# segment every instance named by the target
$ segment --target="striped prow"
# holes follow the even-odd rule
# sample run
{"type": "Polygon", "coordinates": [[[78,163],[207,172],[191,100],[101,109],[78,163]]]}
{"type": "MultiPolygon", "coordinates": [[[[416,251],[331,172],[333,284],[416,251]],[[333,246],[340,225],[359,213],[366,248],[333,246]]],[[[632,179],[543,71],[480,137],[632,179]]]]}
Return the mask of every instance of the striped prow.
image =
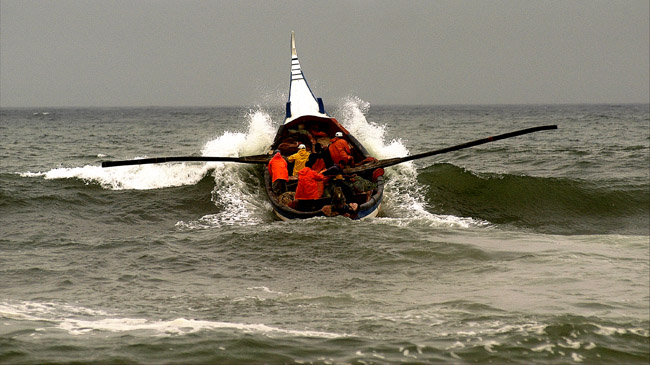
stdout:
{"type": "Polygon", "coordinates": [[[295,45],[295,36],[292,30],[291,37],[291,52],[292,56],[291,67],[291,76],[289,92],[289,99],[287,103],[285,124],[286,124],[302,116],[309,115],[329,118],[325,112],[323,104],[321,99],[315,97],[306,80],[299,61],[295,45]]]}

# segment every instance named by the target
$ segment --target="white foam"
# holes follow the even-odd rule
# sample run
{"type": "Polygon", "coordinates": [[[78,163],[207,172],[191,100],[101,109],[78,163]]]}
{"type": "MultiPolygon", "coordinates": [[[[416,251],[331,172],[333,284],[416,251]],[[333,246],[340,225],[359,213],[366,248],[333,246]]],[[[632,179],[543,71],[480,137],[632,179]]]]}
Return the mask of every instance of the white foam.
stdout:
{"type": "MultiPolygon", "coordinates": [[[[386,171],[387,184],[385,186],[384,202],[382,208],[384,216],[401,218],[392,222],[399,224],[408,224],[414,220],[426,221],[432,227],[444,227],[465,228],[488,225],[487,222],[471,218],[432,214],[426,208],[426,189],[417,180],[417,170],[412,161],[390,167],[386,171]]],[[[370,104],[356,97],[348,97],[342,101],[337,111],[340,116],[340,123],[353,134],[366,148],[370,154],[379,159],[407,156],[409,152],[401,140],[395,139],[385,142],[385,127],[368,121],[365,116],[369,110],[370,104]]]]}
{"type": "Polygon", "coordinates": [[[246,332],[295,336],[330,338],[344,337],[345,335],[327,332],[304,330],[291,330],[274,327],[263,324],[249,324],[179,318],[170,320],[159,320],[155,321],[137,318],[106,318],[95,320],[69,319],[64,320],[56,327],[64,330],[73,335],[82,335],[94,331],[117,332],[150,331],[155,335],[183,335],[203,331],[226,329],[231,329],[246,332]]]}
{"type": "Polygon", "coordinates": [[[531,348],[531,351],[535,352],[539,352],[546,351],[552,354],[554,354],[554,350],[555,345],[548,343],[547,344],[541,345],[534,348],[531,348]]]}
{"type": "Polygon", "coordinates": [[[493,353],[498,352],[493,349],[494,346],[499,346],[500,344],[499,342],[495,341],[487,341],[484,345],[485,350],[491,353],[493,353]]]}
{"type": "MultiPolygon", "coordinates": [[[[99,183],[104,189],[119,190],[127,189],[140,190],[145,190],[196,184],[213,169],[223,169],[225,165],[234,164],[216,163],[182,163],[124,166],[105,168],[94,165],[87,165],[80,167],[65,167],[55,168],[45,172],[24,172],[19,175],[23,177],[43,177],[47,179],[65,179],[76,178],[88,183],[99,183]]],[[[227,132],[204,145],[201,151],[202,156],[213,156],[236,157],[263,153],[265,148],[270,145],[275,132],[268,113],[259,110],[250,112],[248,116],[249,122],[248,131],[244,133],[227,132]]],[[[225,173],[215,173],[215,179],[219,178],[225,173]]],[[[226,169],[225,174],[231,174],[232,170],[226,169]]],[[[149,156],[140,156],[136,158],[145,158],[149,156]]],[[[98,154],[98,157],[106,155],[98,154]]]]}
{"type": "Polygon", "coordinates": [[[28,171],[26,172],[17,172],[15,173],[22,177],[41,177],[45,175],[45,173],[41,172],[36,172],[36,173],[28,171]]]}
{"type": "Polygon", "coordinates": [[[565,348],[576,349],[580,349],[581,345],[582,345],[580,341],[573,341],[567,338],[565,338],[566,343],[558,343],[558,346],[565,348]]]}
{"type": "Polygon", "coordinates": [[[594,332],[597,334],[605,336],[611,336],[616,334],[621,335],[627,334],[627,330],[623,328],[619,328],[606,326],[602,326],[597,324],[595,326],[599,328],[594,332]]]}
{"type": "Polygon", "coordinates": [[[48,320],[62,316],[71,315],[84,315],[97,316],[106,315],[107,313],[103,311],[90,309],[73,305],[48,302],[41,303],[39,302],[23,301],[21,302],[6,302],[0,303],[0,317],[12,319],[25,320],[48,320]]]}
{"type": "Polygon", "coordinates": [[[81,167],[63,168],[55,168],[45,172],[28,172],[18,173],[22,177],[42,177],[48,180],[67,179],[78,179],[83,181],[87,184],[97,183],[105,189],[116,190],[130,189],[135,190],[144,190],[195,184],[205,176],[210,168],[204,164],[194,164],[182,163],[180,164],[167,164],[124,166],[108,168],[104,168],[94,165],[86,165],[81,167]]]}
{"type": "Polygon", "coordinates": [[[449,346],[444,349],[448,350],[455,349],[460,349],[465,348],[465,346],[462,342],[458,341],[455,342],[455,343],[450,346],[449,346]]]}
{"type": "Polygon", "coordinates": [[[77,178],[87,183],[99,183],[104,189],[119,190],[127,189],[138,190],[145,190],[196,184],[207,174],[209,169],[206,165],[181,163],[182,164],[168,164],[125,166],[109,168],[103,168],[99,166],[87,165],[82,167],[66,168],[55,168],[40,175],[49,180],[77,178]]]}
{"type": "Polygon", "coordinates": [[[44,320],[31,310],[27,310],[27,305],[23,304],[18,304],[0,303],[0,318],[18,320],[28,320],[37,321],[44,320]]]}
{"type": "Polygon", "coordinates": [[[572,359],[576,362],[581,362],[585,359],[582,356],[576,353],[572,353],[571,355],[572,359]]]}
{"type": "MultiPolygon", "coordinates": [[[[339,107],[340,121],[366,148],[370,154],[379,159],[406,156],[408,151],[401,141],[393,140],[388,144],[384,143],[385,127],[369,122],[364,115],[369,111],[370,104],[356,97],[345,98],[339,107]]],[[[410,216],[425,213],[423,196],[421,192],[422,188],[417,183],[417,171],[411,162],[390,167],[386,172],[386,176],[389,182],[385,187],[385,200],[384,209],[406,214],[410,216]]],[[[403,214],[394,214],[401,216],[403,214]]]]}
{"type": "MultiPolygon", "coordinates": [[[[213,169],[212,175],[215,181],[215,185],[212,196],[213,201],[220,209],[219,213],[203,216],[198,221],[184,222],[178,222],[177,227],[184,229],[199,229],[233,225],[257,225],[265,222],[266,213],[272,210],[266,198],[263,187],[255,173],[257,166],[227,163],[211,163],[207,165],[213,169]]],[[[272,142],[276,128],[273,124],[269,114],[261,110],[251,110],[248,115],[249,125],[246,133],[240,133],[226,132],[221,136],[207,143],[202,150],[202,154],[206,156],[242,156],[263,154],[272,142]]]]}
{"type": "Polygon", "coordinates": [[[251,287],[247,288],[247,290],[256,291],[262,291],[265,293],[276,294],[280,295],[284,295],[284,293],[279,291],[276,291],[272,290],[265,286],[260,286],[258,287],[251,287]]]}
{"type": "Polygon", "coordinates": [[[53,326],[38,329],[39,333],[51,328],[63,330],[73,335],[84,335],[95,331],[116,332],[149,331],[154,336],[169,335],[182,335],[199,331],[227,329],[272,335],[282,335],[306,337],[331,338],[344,337],[348,335],[321,331],[285,329],[264,324],[252,324],[180,318],[165,320],[154,320],[139,318],[119,317],[100,310],[96,310],[67,304],[49,303],[42,303],[25,301],[16,303],[4,302],[0,304],[0,318],[11,320],[49,322],[53,326]]]}
{"type": "Polygon", "coordinates": [[[239,226],[264,224],[266,215],[272,209],[266,198],[262,184],[254,174],[254,167],[230,164],[217,167],[212,174],[215,184],[212,194],[212,200],[219,209],[218,213],[206,215],[195,221],[187,222],[177,222],[176,227],[183,229],[200,229],[235,225],[239,226]]]}
{"type": "Polygon", "coordinates": [[[275,135],[276,130],[269,114],[261,109],[256,110],[250,110],[247,116],[248,122],[248,130],[244,133],[227,131],[221,136],[205,144],[201,151],[203,156],[243,156],[254,155],[264,153],[271,144],[275,135]]]}

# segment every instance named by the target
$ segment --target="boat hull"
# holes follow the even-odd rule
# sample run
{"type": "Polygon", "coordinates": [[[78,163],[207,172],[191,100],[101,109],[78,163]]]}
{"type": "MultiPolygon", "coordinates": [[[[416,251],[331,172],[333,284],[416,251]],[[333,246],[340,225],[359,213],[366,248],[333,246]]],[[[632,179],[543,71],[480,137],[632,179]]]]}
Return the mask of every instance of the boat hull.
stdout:
{"type": "MultiPolygon", "coordinates": [[[[361,212],[359,216],[352,219],[358,220],[362,220],[376,217],[380,213],[381,203],[379,203],[370,210],[361,212]],[[362,212],[364,215],[361,215],[362,212]]],[[[284,221],[288,221],[296,219],[307,219],[307,217],[297,217],[290,215],[285,215],[286,213],[285,211],[274,209],[275,215],[280,219],[284,221]]],[[[315,215],[311,218],[319,216],[315,215]]]]}
{"type": "MultiPolygon", "coordinates": [[[[309,210],[305,211],[294,209],[283,203],[278,195],[274,194],[271,187],[272,185],[270,173],[265,169],[264,176],[266,193],[273,208],[275,215],[282,220],[285,221],[296,219],[306,219],[326,216],[322,209],[309,210]]],[[[358,210],[355,215],[349,217],[352,219],[359,220],[373,218],[377,216],[380,212],[383,197],[384,187],[384,180],[383,176],[378,176],[376,183],[376,187],[373,193],[367,201],[360,204],[358,210]]],[[[323,206],[331,204],[331,200],[326,198],[320,200],[323,206]]]]}

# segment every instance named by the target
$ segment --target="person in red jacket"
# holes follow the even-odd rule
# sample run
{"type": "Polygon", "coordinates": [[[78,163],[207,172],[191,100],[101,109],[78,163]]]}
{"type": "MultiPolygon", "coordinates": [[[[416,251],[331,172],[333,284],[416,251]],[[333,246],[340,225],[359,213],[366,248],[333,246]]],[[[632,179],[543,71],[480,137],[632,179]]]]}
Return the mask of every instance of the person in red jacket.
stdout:
{"type": "Polygon", "coordinates": [[[272,184],[272,191],[277,195],[284,193],[286,190],[286,183],[288,179],[288,174],[287,163],[282,156],[279,150],[276,150],[274,155],[270,161],[268,165],[268,169],[271,176],[272,184]]]}
{"type": "Polygon", "coordinates": [[[342,132],[336,132],[335,137],[331,141],[329,148],[330,155],[334,164],[349,165],[353,165],[353,159],[350,148],[347,142],[342,138],[343,136],[342,132]]]}
{"type": "Polygon", "coordinates": [[[318,182],[327,180],[327,177],[313,170],[312,171],[313,160],[307,162],[306,166],[298,172],[298,184],[296,189],[295,198],[297,200],[303,200],[318,199],[321,197],[322,191],[319,186],[318,182]]]}
{"type": "Polygon", "coordinates": [[[312,169],[317,172],[321,172],[327,168],[324,158],[324,156],[327,151],[324,151],[320,143],[314,144],[315,152],[310,154],[308,159],[313,160],[312,169]]]}

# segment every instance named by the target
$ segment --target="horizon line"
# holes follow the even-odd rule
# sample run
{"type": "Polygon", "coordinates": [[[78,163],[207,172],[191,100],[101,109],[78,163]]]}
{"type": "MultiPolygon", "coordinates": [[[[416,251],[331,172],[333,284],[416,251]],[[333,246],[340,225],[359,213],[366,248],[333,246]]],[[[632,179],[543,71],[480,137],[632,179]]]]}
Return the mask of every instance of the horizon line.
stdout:
{"type": "MultiPolygon", "coordinates": [[[[176,108],[231,108],[235,109],[260,107],[267,108],[274,108],[283,109],[283,106],[275,105],[265,105],[259,104],[257,105],[160,105],[108,105],[104,106],[96,105],[71,105],[19,106],[0,106],[0,109],[102,109],[153,109],[176,108]]],[[[371,106],[382,107],[401,107],[462,106],[543,106],[598,105],[650,105],[650,102],[567,102],[563,103],[559,102],[551,102],[545,103],[532,102],[528,103],[438,103],[426,104],[422,103],[410,104],[392,104],[388,103],[376,104],[371,104],[371,106]]]]}

